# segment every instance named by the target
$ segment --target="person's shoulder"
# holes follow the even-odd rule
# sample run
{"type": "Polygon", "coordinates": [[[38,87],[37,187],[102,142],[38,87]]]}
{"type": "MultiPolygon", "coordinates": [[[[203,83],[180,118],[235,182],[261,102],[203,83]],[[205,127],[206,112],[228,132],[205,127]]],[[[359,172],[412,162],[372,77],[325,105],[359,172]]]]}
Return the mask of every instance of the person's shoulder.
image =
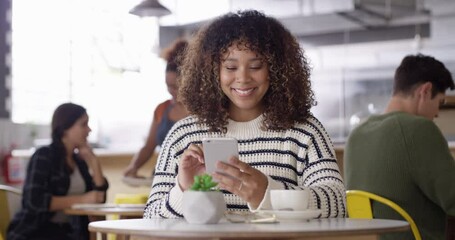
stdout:
{"type": "Polygon", "coordinates": [[[324,129],[323,125],[315,116],[311,115],[309,115],[305,122],[299,122],[294,124],[294,128],[303,129],[308,129],[306,130],[315,129],[324,129]]]}
{"type": "Polygon", "coordinates": [[[162,102],[159,104],[158,105],[159,108],[161,105],[161,107],[165,107],[169,106],[172,102],[172,101],[173,100],[170,99],[166,100],[162,102]]]}
{"type": "Polygon", "coordinates": [[[158,104],[155,109],[155,112],[161,112],[165,110],[170,104],[171,106],[172,101],[173,100],[169,99],[167,100],[166,100],[158,104]]]}
{"type": "Polygon", "coordinates": [[[194,115],[190,115],[176,122],[169,131],[165,141],[174,143],[178,142],[180,146],[187,146],[188,141],[192,141],[209,132],[208,127],[200,123],[198,118],[194,115]]]}
{"type": "Polygon", "coordinates": [[[39,148],[35,150],[36,151],[32,154],[31,159],[32,162],[41,166],[41,165],[49,167],[51,164],[52,166],[53,157],[55,152],[52,146],[43,146],[39,148]]]}
{"type": "Polygon", "coordinates": [[[436,124],[431,120],[427,118],[420,116],[412,114],[406,113],[400,112],[402,113],[396,113],[392,115],[395,121],[399,124],[400,130],[403,134],[413,139],[427,139],[428,137],[443,136],[442,132],[440,130],[436,124]]]}
{"type": "Polygon", "coordinates": [[[205,129],[203,125],[201,125],[199,120],[197,116],[193,115],[190,115],[176,122],[173,126],[170,131],[174,132],[177,131],[185,131],[183,132],[192,131],[198,131],[202,129],[205,129]]]}
{"type": "Polygon", "coordinates": [[[193,115],[188,115],[190,116],[187,116],[180,120],[176,122],[176,126],[177,124],[180,125],[191,124],[195,124],[199,121],[198,120],[197,116],[193,115]]]}
{"type": "Polygon", "coordinates": [[[35,151],[33,155],[42,156],[50,156],[53,152],[53,150],[51,146],[42,146],[35,150],[35,151]]]}
{"type": "Polygon", "coordinates": [[[154,111],[154,119],[157,120],[161,121],[163,115],[168,107],[172,104],[172,100],[171,99],[164,101],[157,105],[154,111]]]}
{"type": "Polygon", "coordinates": [[[395,120],[399,122],[401,126],[415,129],[415,128],[419,129],[423,127],[426,128],[437,128],[436,124],[431,120],[424,117],[412,114],[400,112],[392,115],[392,118],[393,116],[395,120]]]}
{"type": "Polygon", "coordinates": [[[317,138],[321,137],[325,138],[329,136],[329,135],[326,130],[322,123],[316,117],[312,115],[311,115],[303,122],[296,122],[292,128],[287,130],[289,134],[294,135],[299,135],[299,136],[303,135],[307,136],[311,138],[317,138]]]}

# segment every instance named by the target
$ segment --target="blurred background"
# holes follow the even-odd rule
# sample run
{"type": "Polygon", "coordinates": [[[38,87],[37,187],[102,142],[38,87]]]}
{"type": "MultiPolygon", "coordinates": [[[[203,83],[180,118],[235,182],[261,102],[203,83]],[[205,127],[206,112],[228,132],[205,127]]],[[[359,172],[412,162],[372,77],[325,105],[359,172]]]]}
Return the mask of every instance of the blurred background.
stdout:
{"type": "MultiPolygon", "coordinates": [[[[145,140],[153,115],[153,110],[158,103],[169,98],[164,81],[164,62],[159,56],[160,51],[178,37],[188,37],[203,24],[220,14],[241,9],[256,9],[276,17],[295,34],[304,50],[312,68],[312,82],[318,104],[312,111],[326,127],[334,142],[342,143],[351,130],[368,116],[383,111],[391,94],[394,70],[405,55],[419,52],[433,56],[445,63],[451,72],[455,72],[455,0],[225,0],[172,0],[150,1],[128,0],[1,0],[0,5],[0,152],[8,152],[11,147],[26,149],[46,142],[49,137],[49,124],[53,109],[62,102],[71,101],[85,106],[89,113],[92,132],[89,140],[95,145],[106,148],[136,152],[145,140]]],[[[448,139],[455,139],[455,117],[453,105],[447,104],[436,121],[448,139]]],[[[455,95],[453,91],[448,94],[450,99],[455,95]]]]}

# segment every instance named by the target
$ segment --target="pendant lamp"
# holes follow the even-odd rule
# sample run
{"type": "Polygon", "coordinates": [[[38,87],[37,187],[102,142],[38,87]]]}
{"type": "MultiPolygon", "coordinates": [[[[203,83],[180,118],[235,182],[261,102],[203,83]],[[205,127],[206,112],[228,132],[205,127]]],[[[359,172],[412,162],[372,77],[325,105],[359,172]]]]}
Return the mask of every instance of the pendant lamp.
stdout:
{"type": "Polygon", "coordinates": [[[128,12],[131,14],[136,15],[142,17],[149,17],[147,16],[160,17],[166,15],[171,14],[170,10],[167,9],[167,8],[160,4],[158,0],[144,0],[139,4],[137,5],[128,12]]]}

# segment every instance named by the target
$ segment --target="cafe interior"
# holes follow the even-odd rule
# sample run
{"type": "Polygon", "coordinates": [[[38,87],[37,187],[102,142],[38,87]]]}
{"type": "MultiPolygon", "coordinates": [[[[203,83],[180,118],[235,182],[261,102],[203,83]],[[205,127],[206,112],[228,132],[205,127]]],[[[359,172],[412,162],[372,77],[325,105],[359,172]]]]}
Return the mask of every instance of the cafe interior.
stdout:
{"type": "MultiPolygon", "coordinates": [[[[311,81],[317,103],[311,111],[324,125],[334,145],[340,170],[343,172],[343,153],[345,140],[353,129],[372,115],[383,112],[391,95],[394,72],[404,55],[421,53],[433,56],[444,63],[454,76],[455,68],[455,1],[448,0],[215,0],[55,0],[25,1],[1,0],[0,5],[0,153],[1,166],[0,184],[20,189],[23,184],[27,164],[35,149],[50,142],[50,116],[58,104],[69,101],[84,105],[90,117],[90,142],[110,183],[106,203],[111,204],[143,202],[149,194],[152,175],[159,149],[139,172],[147,181],[125,180],[122,173],[146,139],[156,105],[169,98],[164,79],[165,63],[159,53],[177,38],[188,38],[204,24],[225,13],[243,9],[256,9],[276,18],[294,34],[303,49],[311,67],[311,81]]],[[[435,122],[447,140],[452,154],[455,158],[455,90],[446,92],[446,99],[435,122]]]]}

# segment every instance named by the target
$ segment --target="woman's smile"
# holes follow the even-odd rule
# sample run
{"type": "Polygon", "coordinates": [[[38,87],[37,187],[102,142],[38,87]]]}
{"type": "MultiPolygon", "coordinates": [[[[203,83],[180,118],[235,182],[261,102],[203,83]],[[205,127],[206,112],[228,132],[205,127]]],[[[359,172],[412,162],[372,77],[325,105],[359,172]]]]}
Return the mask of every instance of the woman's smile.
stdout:
{"type": "Polygon", "coordinates": [[[254,91],[258,88],[232,88],[232,90],[236,93],[237,93],[238,96],[243,97],[247,97],[253,94],[253,90],[254,91]]]}

